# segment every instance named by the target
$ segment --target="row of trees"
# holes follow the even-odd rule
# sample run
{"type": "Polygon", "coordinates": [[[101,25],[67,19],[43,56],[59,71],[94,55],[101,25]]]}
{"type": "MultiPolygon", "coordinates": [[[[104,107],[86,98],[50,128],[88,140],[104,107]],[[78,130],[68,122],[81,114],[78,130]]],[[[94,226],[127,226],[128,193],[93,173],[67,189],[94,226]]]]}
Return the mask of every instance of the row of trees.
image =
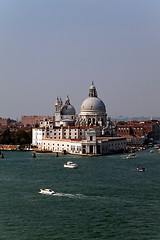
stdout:
{"type": "Polygon", "coordinates": [[[19,130],[15,132],[10,132],[9,128],[8,130],[7,128],[2,134],[0,137],[0,144],[16,145],[20,145],[31,144],[32,139],[31,135],[31,131],[27,132],[23,130],[19,130]]]}

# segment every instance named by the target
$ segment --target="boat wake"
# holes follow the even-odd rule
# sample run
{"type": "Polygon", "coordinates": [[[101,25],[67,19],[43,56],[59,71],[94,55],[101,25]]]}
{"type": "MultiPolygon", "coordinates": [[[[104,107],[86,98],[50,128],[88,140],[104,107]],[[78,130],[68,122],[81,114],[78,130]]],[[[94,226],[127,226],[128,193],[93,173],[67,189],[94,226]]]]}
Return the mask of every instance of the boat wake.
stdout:
{"type": "Polygon", "coordinates": [[[105,197],[97,196],[92,196],[81,194],[76,194],[62,193],[54,192],[56,193],[49,195],[55,197],[55,196],[58,197],[64,197],[77,199],[81,199],[96,200],[97,198],[102,199],[105,197]]]}
{"type": "Polygon", "coordinates": [[[62,193],[56,193],[53,195],[51,196],[64,197],[73,198],[77,198],[81,199],[88,198],[88,196],[81,194],[76,194],[62,193]]]}

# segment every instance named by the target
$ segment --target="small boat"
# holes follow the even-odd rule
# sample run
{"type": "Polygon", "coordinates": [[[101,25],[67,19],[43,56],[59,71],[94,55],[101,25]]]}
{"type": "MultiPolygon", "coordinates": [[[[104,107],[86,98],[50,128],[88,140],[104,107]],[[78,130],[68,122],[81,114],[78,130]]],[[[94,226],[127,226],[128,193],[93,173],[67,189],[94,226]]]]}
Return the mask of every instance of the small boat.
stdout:
{"type": "Polygon", "coordinates": [[[145,168],[143,168],[137,167],[136,170],[140,172],[144,172],[145,170],[145,168]]]}
{"type": "Polygon", "coordinates": [[[36,158],[36,154],[34,153],[32,153],[32,157],[35,158],[36,158]]]}
{"type": "Polygon", "coordinates": [[[63,167],[68,168],[77,168],[78,166],[78,165],[70,161],[69,161],[63,165],[65,166],[63,167]]]}
{"type": "Polygon", "coordinates": [[[159,145],[155,145],[155,147],[154,145],[155,149],[159,149],[160,147],[159,145]]]}
{"type": "Polygon", "coordinates": [[[150,153],[154,153],[154,151],[152,150],[150,150],[150,153]]]}
{"type": "Polygon", "coordinates": [[[50,195],[56,194],[55,193],[53,190],[49,189],[40,189],[40,192],[38,193],[50,195]]]}
{"type": "Polygon", "coordinates": [[[153,147],[153,143],[149,143],[148,145],[149,147],[153,147]]]}
{"type": "Polygon", "coordinates": [[[136,158],[136,153],[131,153],[133,154],[130,154],[126,157],[127,159],[132,158],[136,158]]]}

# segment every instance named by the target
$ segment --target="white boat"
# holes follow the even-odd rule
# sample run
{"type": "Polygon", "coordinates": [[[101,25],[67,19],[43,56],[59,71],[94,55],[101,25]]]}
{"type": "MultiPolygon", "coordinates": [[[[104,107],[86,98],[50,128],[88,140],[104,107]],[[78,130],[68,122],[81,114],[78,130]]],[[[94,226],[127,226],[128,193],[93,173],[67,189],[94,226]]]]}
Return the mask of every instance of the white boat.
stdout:
{"type": "Polygon", "coordinates": [[[152,150],[150,150],[150,153],[154,153],[154,151],[152,150]]]}
{"type": "Polygon", "coordinates": [[[70,161],[69,161],[63,165],[65,166],[63,167],[68,168],[77,168],[78,166],[78,165],[70,161]]]}
{"type": "Polygon", "coordinates": [[[40,193],[43,194],[52,195],[56,193],[52,190],[50,189],[40,189],[40,193]]]}
{"type": "Polygon", "coordinates": [[[130,154],[126,157],[127,159],[132,158],[136,158],[136,153],[132,153],[130,154]]]}
{"type": "Polygon", "coordinates": [[[136,170],[140,172],[144,172],[145,170],[145,168],[143,168],[137,167],[136,170]]]}

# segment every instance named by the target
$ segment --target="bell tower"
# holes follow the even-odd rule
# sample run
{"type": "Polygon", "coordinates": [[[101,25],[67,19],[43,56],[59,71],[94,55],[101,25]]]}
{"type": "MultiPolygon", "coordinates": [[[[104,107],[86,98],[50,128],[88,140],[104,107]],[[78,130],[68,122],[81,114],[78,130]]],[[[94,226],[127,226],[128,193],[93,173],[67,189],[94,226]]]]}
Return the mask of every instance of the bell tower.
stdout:
{"type": "Polygon", "coordinates": [[[60,122],[61,118],[60,111],[63,105],[62,99],[60,97],[60,99],[57,97],[55,105],[55,126],[60,126],[60,122]]]}

